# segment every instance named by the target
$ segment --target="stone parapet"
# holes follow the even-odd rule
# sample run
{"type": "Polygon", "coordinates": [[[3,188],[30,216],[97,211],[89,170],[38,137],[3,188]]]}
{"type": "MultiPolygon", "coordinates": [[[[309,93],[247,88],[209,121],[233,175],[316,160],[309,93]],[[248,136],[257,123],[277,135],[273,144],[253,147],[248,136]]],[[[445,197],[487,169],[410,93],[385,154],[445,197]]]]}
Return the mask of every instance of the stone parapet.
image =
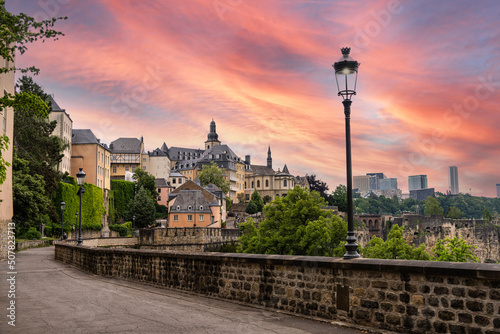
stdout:
{"type": "Polygon", "coordinates": [[[57,244],[55,254],[56,260],[76,266],[94,274],[143,282],[177,290],[189,291],[210,296],[269,307],[294,314],[299,314],[407,333],[474,333],[491,334],[500,332],[500,265],[417,261],[363,259],[345,260],[339,258],[271,255],[213,253],[168,252],[139,249],[107,249],[57,244]]]}

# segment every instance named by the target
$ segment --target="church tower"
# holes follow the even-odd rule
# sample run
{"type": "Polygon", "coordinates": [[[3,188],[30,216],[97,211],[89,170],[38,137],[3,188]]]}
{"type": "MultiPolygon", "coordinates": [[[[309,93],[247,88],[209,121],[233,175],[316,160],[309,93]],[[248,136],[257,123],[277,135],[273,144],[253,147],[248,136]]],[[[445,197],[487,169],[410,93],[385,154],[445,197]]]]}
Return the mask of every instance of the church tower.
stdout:
{"type": "Polygon", "coordinates": [[[205,143],[205,148],[206,150],[210,149],[214,146],[220,145],[222,143],[218,140],[218,136],[216,132],[216,125],[213,119],[212,118],[212,122],[210,124],[210,132],[208,135],[207,141],[205,143]]]}
{"type": "Polygon", "coordinates": [[[267,167],[272,169],[272,160],[270,146],[269,144],[268,150],[267,165],[267,167]]]}

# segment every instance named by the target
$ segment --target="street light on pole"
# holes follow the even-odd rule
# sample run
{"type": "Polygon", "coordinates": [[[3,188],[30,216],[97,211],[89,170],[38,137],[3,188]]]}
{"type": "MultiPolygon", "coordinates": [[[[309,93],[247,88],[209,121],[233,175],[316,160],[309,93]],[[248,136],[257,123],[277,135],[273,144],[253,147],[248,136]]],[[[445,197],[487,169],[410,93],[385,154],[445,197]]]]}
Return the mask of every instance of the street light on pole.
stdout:
{"type": "Polygon", "coordinates": [[[64,201],[60,203],[61,210],[62,214],[62,224],[61,237],[61,241],[65,240],[64,239],[64,215],[65,205],[66,205],[64,201]]]}
{"type": "Polygon", "coordinates": [[[79,172],[76,174],[77,180],[77,182],[80,187],[78,193],[80,200],[80,205],[79,226],[79,233],[77,245],[83,245],[82,237],[81,233],[82,231],[81,227],[82,215],[82,195],[85,191],[83,187],[86,174],[83,172],[83,168],[79,168],[79,172]]]}
{"type": "Polygon", "coordinates": [[[347,186],[347,195],[348,199],[347,204],[348,223],[347,242],[345,246],[347,251],[343,259],[359,258],[360,256],[357,251],[358,246],[356,242],[356,238],[354,234],[353,209],[352,178],[351,148],[350,127],[351,97],[356,94],[356,88],[359,63],[349,56],[350,48],[341,48],[342,58],[338,61],[334,63],[335,75],[338,91],[338,96],[342,96],[343,100],[345,119],[346,147],[347,186]]]}

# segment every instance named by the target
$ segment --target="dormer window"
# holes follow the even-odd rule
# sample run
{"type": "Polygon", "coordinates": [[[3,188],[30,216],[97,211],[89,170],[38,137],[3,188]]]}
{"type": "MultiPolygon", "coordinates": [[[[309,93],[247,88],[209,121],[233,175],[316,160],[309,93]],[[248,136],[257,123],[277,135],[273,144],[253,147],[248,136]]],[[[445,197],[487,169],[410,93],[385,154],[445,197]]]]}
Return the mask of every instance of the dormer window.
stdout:
{"type": "Polygon", "coordinates": [[[200,210],[203,210],[203,205],[200,205],[200,210]]]}
{"type": "Polygon", "coordinates": [[[188,207],[188,210],[192,210],[192,206],[190,204],[188,207]]]}
{"type": "Polygon", "coordinates": [[[178,205],[177,207],[177,211],[180,211],[180,206],[178,205]]]}

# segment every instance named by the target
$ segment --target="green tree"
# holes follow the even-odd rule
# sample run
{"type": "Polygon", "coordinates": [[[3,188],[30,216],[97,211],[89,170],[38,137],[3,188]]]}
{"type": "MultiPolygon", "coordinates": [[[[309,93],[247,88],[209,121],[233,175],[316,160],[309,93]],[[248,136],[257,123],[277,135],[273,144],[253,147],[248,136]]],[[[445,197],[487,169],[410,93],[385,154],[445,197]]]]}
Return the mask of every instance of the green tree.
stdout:
{"type": "Polygon", "coordinates": [[[137,192],[133,200],[130,202],[129,207],[128,216],[131,221],[135,215],[135,228],[142,228],[147,227],[155,223],[155,201],[151,197],[148,191],[141,187],[137,192]]]}
{"type": "Polygon", "coordinates": [[[424,205],[425,207],[424,212],[426,216],[435,215],[443,215],[444,210],[440,205],[439,201],[435,198],[431,196],[429,196],[425,201],[424,205]]]}
{"type": "Polygon", "coordinates": [[[312,174],[314,175],[306,175],[307,180],[311,191],[317,191],[324,199],[328,201],[329,199],[329,194],[328,196],[327,192],[329,189],[328,185],[324,182],[318,179],[316,179],[316,175],[312,174]]]}
{"type": "Polygon", "coordinates": [[[264,207],[264,203],[260,195],[257,191],[256,189],[252,194],[250,202],[247,204],[247,208],[245,210],[247,213],[252,214],[259,212],[263,212],[262,211],[264,207]]]}
{"type": "Polygon", "coordinates": [[[48,217],[46,213],[46,208],[51,204],[48,198],[45,194],[45,183],[42,176],[30,173],[27,161],[19,158],[14,153],[13,162],[13,205],[14,213],[13,220],[16,224],[16,231],[21,234],[23,230],[27,230],[31,227],[38,228],[40,224],[48,222],[48,217]]]}
{"type": "Polygon", "coordinates": [[[347,189],[345,185],[338,185],[335,190],[332,194],[330,198],[330,204],[334,206],[337,206],[339,211],[342,212],[347,212],[347,189]]]}
{"type": "MultiPolygon", "coordinates": [[[[9,64],[0,67],[0,74],[12,71],[17,70],[23,73],[30,72],[38,73],[40,71],[36,67],[22,68],[17,68],[8,65],[14,64],[14,59],[16,51],[22,54],[27,50],[27,44],[34,42],[38,40],[44,41],[48,39],[52,39],[57,40],[63,33],[52,29],[57,20],[66,19],[66,16],[37,22],[34,18],[22,13],[15,15],[9,12],[5,8],[5,1],[0,0],[0,20],[1,24],[0,35],[0,56],[5,60],[4,64],[9,64]]],[[[35,113],[39,116],[46,116],[48,108],[44,101],[37,96],[30,93],[22,92],[14,94],[4,94],[0,99],[0,110],[11,106],[14,110],[24,112],[31,111],[35,113]]],[[[8,147],[9,139],[6,135],[0,136],[0,184],[4,183],[7,163],[1,153],[8,147]]]]}
{"type": "Polygon", "coordinates": [[[455,219],[459,219],[463,217],[464,216],[463,212],[459,210],[459,209],[454,206],[453,206],[449,208],[448,211],[446,215],[447,218],[455,219]]]}
{"type": "Polygon", "coordinates": [[[439,240],[435,247],[432,250],[435,254],[437,261],[464,262],[480,262],[479,258],[473,254],[473,250],[478,247],[469,244],[464,239],[456,237],[452,238],[448,238],[443,240],[439,240]]]}
{"type": "Polygon", "coordinates": [[[129,203],[133,200],[134,196],[134,191],[135,185],[133,182],[122,180],[111,180],[110,182],[111,190],[113,191],[114,199],[115,214],[116,220],[113,222],[117,223],[119,221],[123,222],[123,221],[127,215],[128,207],[129,203]]]}
{"type": "Polygon", "coordinates": [[[392,259],[419,260],[430,260],[431,256],[426,252],[424,243],[417,247],[411,246],[406,243],[402,235],[403,229],[397,225],[393,225],[386,241],[384,241],[376,236],[372,238],[367,246],[362,249],[362,253],[364,257],[369,258],[392,259]]]}
{"type": "Polygon", "coordinates": [[[250,218],[248,222],[238,225],[244,233],[240,240],[239,252],[249,253],[272,254],[341,256],[345,253],[344,244],[347,233],[346,223],[333,214],[331,210],[321,210],[326,203],[319,193],[296,187],[284,197],[277,198],[264,208],[265,219],[256,227],[250,218]]]}
{"type": "Polygon", "coordinates": [[[493,220],[493,216],[492,215],[486,207],[483,211],[482,217],[485,221],[490,222],[493,220]]]}
{"type": "Polygon", "coordinates": [[[264,205],[265,204],[267,204],[271,202],[272,201],[272,197],[269,195],[265,195],[263,198],[264,205]]]}
{"type": "Polygon", "coordinates": [[[245,201],[245,194],[243,193],[238,193],[237,195],[238,203],[244,203],[245,201]]]}
{"type": "Polygon", "coordinates": [[[156,200],[157,196],[159,195],[156,189],[155,182],[155,177],[151,174],[139,168],[136,168],[133,175],[133,179],[137,181],[136,184],[136,189],[140,189],[142,187],[148,191],[152,197],[152,198],[156,200]]]}
{"type": "Polygon", "coordinates": [[[220,188],[225,194],[228,194],[230,190],[230,183],[225,178],[225,174],[224,170],[218,167],[216,163],[212,161],[209,165],[204,165],[198,176],[202,186],[206,186],[210,184],[213,184],[220,188]]]}

